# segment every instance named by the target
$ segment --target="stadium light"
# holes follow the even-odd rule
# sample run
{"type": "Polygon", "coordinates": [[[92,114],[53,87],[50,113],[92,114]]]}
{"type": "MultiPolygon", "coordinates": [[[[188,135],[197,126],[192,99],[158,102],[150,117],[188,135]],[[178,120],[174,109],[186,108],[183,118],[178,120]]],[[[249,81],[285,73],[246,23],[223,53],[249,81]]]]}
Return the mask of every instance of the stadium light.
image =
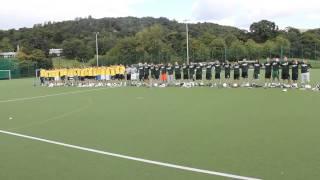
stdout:
{"type": "Polygon", "coordinates": [[[99,32],[94,33],[96,34],[96,60],[97,68],[99,66],[99,62],[98,49],[98,36],[99,32]]]}
{"type": "Polygon", "coordinates": [[[188,31],[189,33],[188,24],[188,20],[184,20],[184,21],[186,24],[186,34],[187,48],[187,65],[189,65],[189,38],[188,31]]]}

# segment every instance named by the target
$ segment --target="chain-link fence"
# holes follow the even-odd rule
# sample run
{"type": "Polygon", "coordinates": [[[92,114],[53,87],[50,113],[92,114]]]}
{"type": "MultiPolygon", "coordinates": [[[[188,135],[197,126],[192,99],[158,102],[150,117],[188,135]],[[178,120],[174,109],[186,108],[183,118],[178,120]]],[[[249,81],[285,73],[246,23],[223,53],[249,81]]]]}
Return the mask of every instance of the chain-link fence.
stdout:
{"type": "MultiPolygon", "coordinates": [[[[15,59],[0,59],[0,70],[10,70],[11,72],[11,78],[15,78],[30,77],[35,76],[35,71],[37,68],[37,63],[32,61],[22,61],[15,59]]],[[[8,79],[8,72],[4,71],[0,71],[0,79],[8,79]]]]}

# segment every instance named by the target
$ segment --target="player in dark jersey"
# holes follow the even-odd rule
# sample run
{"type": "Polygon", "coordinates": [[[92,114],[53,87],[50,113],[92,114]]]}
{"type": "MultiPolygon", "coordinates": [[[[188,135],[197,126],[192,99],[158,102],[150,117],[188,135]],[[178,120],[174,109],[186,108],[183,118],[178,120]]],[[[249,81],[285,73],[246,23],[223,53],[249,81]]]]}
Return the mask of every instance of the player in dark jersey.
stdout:
{"type": "Polygon", "coordinates": [[[202,79],[202,66],[199,62],[196,66],[196,79],[197,81],[201,81],[202,79]]]}
{"type": "Polygon", "coordinates": [[[144,65],[143,67],[142,63],[139,63],[138,71],[139,73],[139,81],[143,81],[144,79],[144,71],[145,73],[144,69],[144,65]]]}
{"type": "Polygon", "coordinates": [[[244,81],[244,85],[249,86],[248,78],[248,74],[249,64],[245,59],[243,62],[242,61],[240,66],[241,68],[241,77],[242,77],[244,81]]]}
{"type": "Polygon", "coordinates": [[[211,83],[212,77],[212,66],[213,68],[212,64],[207,64],[206,67],[206,80],[208,84],[211,83]]]}
{"type": "Polygon", "coordinates": [[[219,61],[216,61],[214,65],[215,73],[215,87],[218,83],[219,86],[221,83],[221,74],[222,66],[219,61]]]}
{"type": "Polygon", "coordinates": [[[258,83],[260,75],[260,71],[262,64],[260,64],[259,60],[256,60],[253,65],[254,69],[253,76],[253,81],[254,85],[253,83],[254,86],[258,86],[258,83]]]}
{"type": "Polygon", "coordinates": [[[234,85],[238,86],[240,78],[240,66],[238,62],[235,62],[233,66],[234,75],[233,80],[234,78],[234,85]]]}
{"type": "Polygon", "coordinates": [[[151,79],[155,80],[155,65],[152,63],[150,66],[151,79]]]}
{"type": "Polygon", "coordinates": [[[284,87],[285,86],[289,85],[290,83],[290,63],[288,62],[288,58],[286,57],[285,56],[283,62],[281,62],[281,78],[283,82],[284,87]],[[287,85],[286,84],[287,82],[287,85]]]}
{"type": "Polygon", "coordinates": [[[272,63],[272,80],[274,84],[276,79],[277,81],[278,84],[280,80],[279,77],[279,73],[280,65],[279,60],[277,57],[272,63]]]}
{"type": "Polygon", "coordinates": [[[189,78],[189,69],[187,64],[186,66],[185,62],[182,66],[183,78],[184,81],[187,81],[189,78]]]}
{"type": "Polygon", "coordinates": [[[150,70],[150,64],[149,66],[146,62],[144,65],[144,81],[148,81],[149,80],[150,70]]]}
{"type": "Polygon", "coordinates": [[[161,75],[160,78],[162,83],[166,83],[167,81],[167,70],[165,65],[161,65],[160,67],[160,71],[161,75]]]}
{"type": "Polygon", "coordinates": [[[192,62],[189,66],[189,80],[190,80],[194,81],[195,79],[194,74],[195,76],[195,66],[192,62]]]}
{"type": "Polygon", "coordinates": [[[155,80],[158,81],[159,81],[160,77],[160,68],[157,64],[154,69],[156,70],[154,70],[155,76],[155,80]]]}
{"type": "Polygon", "coordinates": [[[167,70],[167,80],[170,85],[174,82],[174,68],[171,63],[168,63],[167,68],[166,66],[167,70]]]}
{"type": "Polygon", "coordinates": [[[227,84],[231,83],[230,82],[231,72],[231,63],[230,65],[229,61],[226,61],[223,66],[224,66],[225,78],[227,84]]]}
{"type": "Polygon", "coordinates": [[[292,80],[292,86],[293,88],[297,88],[298,87],[297,80],[298,82],[299,70],[299,64],[297,60],[294,60],[291,65],[292,77],[291,76],[292,80]]]}
{"type": "Polygon", "coordinates": [[[175,77],[175,81],[179,81],[180,83],[181,77],[181,66],[177,63],[179,62],[175,62],[174,71],[175,77]]]}
{"type": "Polygon", "coordinates": [[[309,69],[310,71],[311,66],[312,65],[308,64],[307,60],[302,60],[304,61],[300,63],[301,69],[301,83],[303,87],[307,85],[309,85],[310,81],[310,74],[309,69]]]}
{"type": "Polygon", "coordinates": [[[265,64],[264,62],[265,74],[265,87],[267,87],[271,86],[271,81],[272,67],[272,63],[271,65],[270,60],[271,59],[267,58],[267,62],[265,64]]]}

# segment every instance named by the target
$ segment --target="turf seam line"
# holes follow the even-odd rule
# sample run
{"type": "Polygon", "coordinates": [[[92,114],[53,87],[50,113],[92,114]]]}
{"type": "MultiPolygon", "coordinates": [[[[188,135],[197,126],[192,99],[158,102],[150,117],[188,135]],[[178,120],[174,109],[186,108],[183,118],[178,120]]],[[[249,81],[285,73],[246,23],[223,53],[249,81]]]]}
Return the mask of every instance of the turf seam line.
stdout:
{"type": "Polygon", "coordinates": [[[0,130],[0,133],[8,135],[10,135],[27,139],[38,141],[61,146],[79,150],[95,153],[110,156],[129,160],[136,161],[144,163],[156,165],[166,167],[183,170],[188,171],[205,174],[212,175],[220,176],[230,178],[242,180],[263,180],[257,178],[241,176],[237,175],[219,172],[201,169],[195,168],[179,165],[167,163],[151,160],[135,157],[119,154],[94,149],[75,145],[68,144],[56,141],[41,138],[30,136],[8,131],[0,130]]]}
{"type": "Polygon", "coordinates": [[[93,91],[95,91],[107,89],[108,88],[99,88],[95,89],[85,90],[80,90],[68,92],[63,93],[51,94],[39,96],[27,97],[21,98],[17,98],[6,100],[0,100],[0,103],[15,102],[19,101],[23,101],[37,99],[43,98],[56,96],[65,95],[75,94],[88,92],[93,91]]]}

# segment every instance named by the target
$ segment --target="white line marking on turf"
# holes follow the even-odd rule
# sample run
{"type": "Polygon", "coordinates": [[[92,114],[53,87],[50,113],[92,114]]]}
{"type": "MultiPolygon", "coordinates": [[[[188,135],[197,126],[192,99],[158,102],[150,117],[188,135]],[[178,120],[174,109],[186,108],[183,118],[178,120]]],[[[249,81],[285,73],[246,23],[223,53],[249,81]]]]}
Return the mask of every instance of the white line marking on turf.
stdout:
{"type": "Polygon", "coordinates": [[[45,139],[16,133],[2,130],[0,130],[0,133],[19,137],[47,143],[71,148],[95,153],[125,159],[151,164],[161,166],[178,169],[188,171],[200,173],[205,174],[220,176],[230,178],[242,180],[261,180],[261,179],[236,175],[231,174],[212,171],[195,168],[178,165],[167,163],[156,161],[141,158],[124,155],[109,152],[78,146],[64,143],[45,139]]]}
{"type": "Polygon", "coordinates": [[[107,88],[95,88],[97,89],[84,90],[80,90],[68,92],[61,93],[55,94],[51,94],[39,96],[30,97],[18,98],[6,100],[0,100],[0,103],[15,102],[19,101],[23,101],[37,99],[43,98],[56,96],[65,95],[75,94],[88,92],[92,91],[96,91],[105,89],[107,88]]]}

